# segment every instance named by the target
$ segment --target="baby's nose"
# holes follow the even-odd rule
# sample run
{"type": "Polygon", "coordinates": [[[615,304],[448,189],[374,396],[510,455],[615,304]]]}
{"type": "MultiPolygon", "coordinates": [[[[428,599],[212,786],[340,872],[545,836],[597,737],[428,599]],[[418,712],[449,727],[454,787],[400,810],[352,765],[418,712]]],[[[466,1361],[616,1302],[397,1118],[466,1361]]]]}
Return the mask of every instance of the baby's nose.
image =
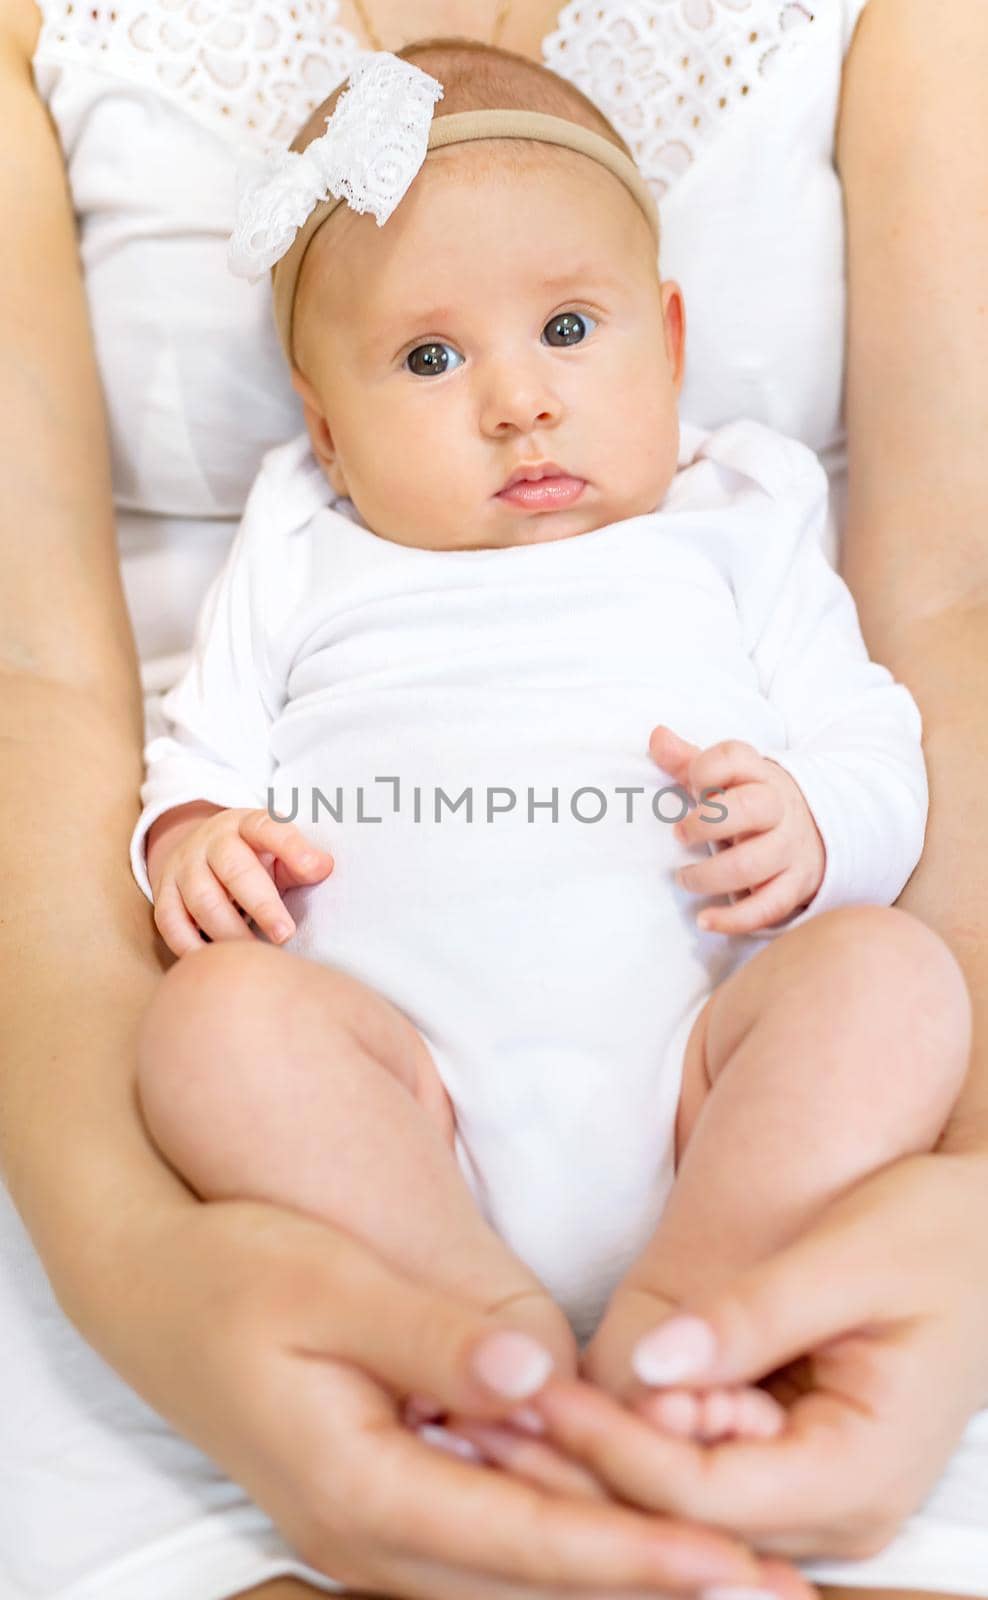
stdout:
{"type": "Polygon", "coordinates": [[[562,402],[554,387],[536,364],[526,365],[520,357],[515,363],[503,363],[491,377],[483,406],[482,424],[486,433],[497,436],[509,431],[527,432],[536,427],[552,427],[559,421],[563,410],[562,402]]]}

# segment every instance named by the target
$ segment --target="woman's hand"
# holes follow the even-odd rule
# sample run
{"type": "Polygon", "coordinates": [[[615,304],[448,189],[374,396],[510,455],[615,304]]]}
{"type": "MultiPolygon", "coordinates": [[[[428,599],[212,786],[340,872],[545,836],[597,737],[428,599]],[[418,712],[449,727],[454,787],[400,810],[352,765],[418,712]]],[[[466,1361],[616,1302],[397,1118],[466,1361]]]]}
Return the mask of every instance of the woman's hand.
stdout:
{"type": "Polygon", "coordinates": [[[213,942],[254,938],[243,918],[254,921],[274,944],[282,944],[295,933],[294,923],[279,895],[284,889],[321,881],[333,871],[333,855],[314,846],[294,824],[275,820],[262,808],[219,808],[197,803],[164,814],[149,830],[147,846],[148,871],[154,897],[154,922],[168,948],[177,956],[202,947],[201,931],[213,942]]]}
{"type": "MultiPolygon", "coordinates": [[[[446,1408],[494,1423],[521,1405],[517,1385],[511,1398],[500,1397],[473,1375],[470,1361],[485,1336],[512,1325],[410,1281],[341,1231],[312,1218],[248,1201],[197,1203],[141,1239],[117,1266],[127,1293],[112,1321],[102,1309],[102,1351],[151,1404],[246,1488],[308,1564],[355,1589],[433,1600],[529,1600],[566,1594],[691,1596],[723,1585],[766,1588],[766,1568],[735,1538],[609,1503],[576,1482],[565,1496],[435,1449],[402,1423],[408,1395],[429,1394],[446,1408]],[[107,1326],[117,1347],[107,1348],[107,1326]]],[[[781,1579],[774,1590],[789,1600],[809,1600],[801,1581],[781,1579]]]]}
{"type": "Polygon", "coordinates": [[[647,1304],[625,1300],[623,1325],[610,1324],[583,1354],[583,1382],[550,1381],[532,1403],[547,1425],[547,1438],[628,1502],[735,1530],[760,1550],[798,1559],[861,1559],[885,1547],[926,1496],[952,1453],[971,1414],[987,1402],[984,1376],[988,1329],[988,1245],[984,1222],[988,1204],[988,1164],[983,1156],[937,1154],[906,1157],[873,1175],[834,1202],[803,1238],[682,1311],[708,1326],[707,1355],[689,1370],[681,1363],[675,1382],[701,1386],[770,1379],[766,1385],[788,1408],[787,1427],[776,1439],[703,1445],[661,1433],[648,1418],[650,1393],[633,1371],[634,1349],[655,1324],[647,1304]]]}
{"type": "Polygon", "coordinates": [[[800,787],[784,768],[742,740],[726,740],[702,750],[663,724],[651,732],[649,749],[653,758],[698,804],[714,804],[727,815],[709,819],[692,812],[674,827],[674,834],[689,847],[713,844],[716,854],[680,870],[676,880],[689,891],[706,895],[742,895],[736,905],[706,907],[697,918],[700,928],[730,934],[748,933],[778,923],[811,902],[823,881],[826,859],[824,842],[800,787]],[[724,796],[714,802],[707,798],[712,795],[724,796]]]}

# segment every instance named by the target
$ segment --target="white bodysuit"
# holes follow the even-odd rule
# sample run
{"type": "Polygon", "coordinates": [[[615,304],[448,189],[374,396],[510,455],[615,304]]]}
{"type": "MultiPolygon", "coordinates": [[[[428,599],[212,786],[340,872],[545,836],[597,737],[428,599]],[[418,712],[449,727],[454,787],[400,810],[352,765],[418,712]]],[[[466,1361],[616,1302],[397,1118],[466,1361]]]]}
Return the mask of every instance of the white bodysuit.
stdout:
{"type": "Polygon", "coordinates": [[[672,1141],[685,1033],[714,983],[758,950],[757,940],[697,930],[698,898],[674,883],[674,869],[694,857],[670,827],[686,812],[682,794],[648,755],[649,732],[660,721],[699,747],[739,738],[783,765],[802,787],[827,847],[825,878],[810,905],[768,936],[835,905],[895,901],[921,854],[928,801],[919,712],[908,690],[866,655],[851,594],[821,553],[828,480],[809,449],[749,420],[710,432],[684,427],[678,472],[660,509],[579,536],[500,549],[434,551],[392,543],[368,530],[350,501],[336,498],[301,438],[267,456],[228,559],[204,604],[193,662],[161,704],[168,731],[148,743],[143,814],[133,836],[132,863],[146,894],[145,832],[162,812],[194,799],[270,808],[334,854],[334,872],[322,883],[285,892],[298,932],[284,948],[338,967],[368,983],[407,1013],[430,1046],[456,1113],[461,1165],[486,1216],[557,1297],[582,1340],[590,1337],[617,1282],[653,1232],[672,1180],[672,1141]]]}

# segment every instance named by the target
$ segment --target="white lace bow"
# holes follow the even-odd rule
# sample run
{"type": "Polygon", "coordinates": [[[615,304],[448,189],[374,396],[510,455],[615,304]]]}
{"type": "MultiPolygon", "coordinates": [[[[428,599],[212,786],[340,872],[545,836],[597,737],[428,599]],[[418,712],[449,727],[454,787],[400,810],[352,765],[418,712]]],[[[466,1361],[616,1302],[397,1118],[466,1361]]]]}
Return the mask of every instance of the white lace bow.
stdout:
{"type": "Polygon", "coordinates": [[[425,162],[434,107],[445,91],[437,79],[389,52],[366,52],[353,70],[322,135],[301,152],[281,151],[260,170],[240,176],[236,225],[229,244],[228,263],[234,274],[255,281],[285,254],[316,205],[333,195],[360,213],[372,211],[380,228],[391,215],[425,162]]]}

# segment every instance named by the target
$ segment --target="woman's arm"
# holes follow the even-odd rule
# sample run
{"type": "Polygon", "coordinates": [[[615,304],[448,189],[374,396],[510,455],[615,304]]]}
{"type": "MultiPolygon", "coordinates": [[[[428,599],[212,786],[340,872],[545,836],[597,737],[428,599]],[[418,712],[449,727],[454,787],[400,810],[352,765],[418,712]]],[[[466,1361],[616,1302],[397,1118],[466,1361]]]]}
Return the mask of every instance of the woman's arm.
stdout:
{"type": "Polygon", "coordinates": [[[0,89],[5,125],[18,131],[0,168],[0,202],[5,244],[0,256],[0,415],[0,543],[4,581],[0,586],[0,736],[6,753],[0,797],[0,863],[6,914],[0,925],[0,971],[5,1043],[0,1099],[0,1169],[59,1293],[85,1317],[85,1286],[107,1281],[95,1254],[113,1249],[111,1219],[127,1212],[122,1200],[138,1177],[149,1200],[180,1202],[187,1192],[160,1162],[151,1163],[130,1090],[135,1022],[160,973],[151,918],[125,870],[141,775],[143,714],[134,642],[120,582],[103,406],[88,325],[65,174],[55,134],[34,88],[29,62],[38,26],[34,6],[15,0],[0,25],[0,89]],[[95,1213],[108,1220],[102,1231],[89,1226],[95,1213]]]}
{"type": "Polygon", "coordinates": [[[849,292],[846,410],[849,448],[849,500],[841,569],[855,596],[868,649],[910,688],[921,708],[932,803],[924,856],[897,904],[939,931],[965,969],[974,1007],[974,1040],[969,1080],[944,1139],[945,1148],[988,1154],[988,848],[984,828],[984,798],[988,790],[988,380],[988,109],[983,90],[988,72],[988,11],[981,0],[869,0],[845,68],[837,150],[847,209],[849,292]]]}

